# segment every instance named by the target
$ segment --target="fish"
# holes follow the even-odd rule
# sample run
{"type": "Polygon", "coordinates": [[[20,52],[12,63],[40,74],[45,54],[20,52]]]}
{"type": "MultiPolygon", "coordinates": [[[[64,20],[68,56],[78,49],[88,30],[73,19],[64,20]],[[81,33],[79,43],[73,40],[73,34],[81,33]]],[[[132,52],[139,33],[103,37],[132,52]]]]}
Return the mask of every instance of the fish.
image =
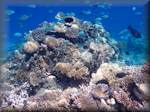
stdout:
{"type": "Polygon", "coordinates": [[[35,4],[31,4],[27,6],[30,8],[36,8],[36,5],[35,4]]]}
{"type": "Polygon", "coordinates": [[[102,15],[102,18],[106,19],[109,18],[109,15],[105,14],[107,15],[102,15]]]}
{"type": "Polygon", "coordinates": [[[134,28],[133,28],[130,24],[127,28],[129,32],[130,32],[133,37],[137,38],[141,38],[142,37],[140,32],[134,28]]]}
{"type": "Polygon", "coordinates": [[[136,7],[134,5],[132,8],[132,11],[135,11],[136,9],[136,7]]]}
{"type": "Polygon", "coordinates": [[[15,14],[14,13],[16,12],[14,10],[8,9],[7,8],[6,13],[8,16],[15,14]]]}
{"type": "Polygon", "coordinates": [[[98,8],[109,9],[113,6],[112,5],[111,3],[98,3],[97,6],[98,8]]]}
{"type": "Polygon", "coordinates": [[[98,8],[105,8],[105,5],[103,4],[98,4],[98,8]]]}
{"type": "Polygon", "coordinates": [[[20,20],[24,21],[30,18],[32,16],[30,15],[21,15],[19,19],[20,20]]]}
{"type": "Polygon", "coordinates": [[[89,10],[84,10],[83,9],[82,14],[86,15],[90,15],[91,13],[91,11],[89,10]]]}
{"type": "Polygon", "coordinates": [[[95,19],[95,22],[99,24],[101,23],[102,19],[103,18],[99,17],[95,19]]]}
{"type": "Polygon", "coordinates": [[[98,17],[94,20],[99,21],[103,20],[102,19],[101,17],[98,17]]]}
{"type": "Polygon", "coordinates": [[[17,32],[13,34],[15,35],[13,36],[17,37],[21,37],[23,35],[19,32],[17,32]]]}
{"type": "Polygon", "coordinates": [[[130,55],[130,52],[128,51],[125,52],[126,55],[130,55]]]}

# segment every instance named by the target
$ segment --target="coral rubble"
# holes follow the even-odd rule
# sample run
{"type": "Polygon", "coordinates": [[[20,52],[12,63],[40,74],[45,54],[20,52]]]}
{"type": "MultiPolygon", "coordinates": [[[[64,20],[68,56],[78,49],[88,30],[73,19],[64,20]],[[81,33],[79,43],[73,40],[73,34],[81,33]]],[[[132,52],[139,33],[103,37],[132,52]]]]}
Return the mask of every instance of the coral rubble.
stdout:
{"type": "Polygon", "coordinates": [[[16,51],[9,56],[8,59],[3,62],[0,67],[1,72],[0,77],[1,83],[0,87],[2,91],[0,91],[0,111],[19,110],[42,110],[65,111],[134,111],[140,111],[149,110],[148,106],[150,99],[148,88],[149,86],[149,71],[150,64],[135,66],[131,66],[120,64],[114,61],[116,60],[119,54],[118,49],[114,43],[116,43],[102,25],[80,20],[77,18],[72,16],[68,16],[60,12],[56,17],[59,21],[50,23],[45,22],[37,28],[32,31],[27,35],[28,39],[23,48],[16,51]]]}

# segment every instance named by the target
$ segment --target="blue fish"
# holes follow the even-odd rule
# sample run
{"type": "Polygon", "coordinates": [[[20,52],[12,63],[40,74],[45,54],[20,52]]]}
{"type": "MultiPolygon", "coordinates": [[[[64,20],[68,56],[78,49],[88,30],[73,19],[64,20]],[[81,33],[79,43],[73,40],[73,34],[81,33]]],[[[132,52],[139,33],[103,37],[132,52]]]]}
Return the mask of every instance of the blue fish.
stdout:
{"type": "Polygon", "coordinates": [[[141,38],[142,37],[140,32],[138,31],[130,25],[129,25],[127,29],[128,29],[128,30],[132,35],[133,37],[137,38],[141,38]]]}
{"type": "Polygon", "coordinates": [[[13,36],[17,37],[21,37],[23,35],[19,32],[17,32],[13,34],[15,35],[13,36]]]}
{"type": "Polygon", "coordinates": [[[15,14],[14,13],[16,12],[14,10],[8,9],[7,8],[6,13],[8,16],[15,14]]]}

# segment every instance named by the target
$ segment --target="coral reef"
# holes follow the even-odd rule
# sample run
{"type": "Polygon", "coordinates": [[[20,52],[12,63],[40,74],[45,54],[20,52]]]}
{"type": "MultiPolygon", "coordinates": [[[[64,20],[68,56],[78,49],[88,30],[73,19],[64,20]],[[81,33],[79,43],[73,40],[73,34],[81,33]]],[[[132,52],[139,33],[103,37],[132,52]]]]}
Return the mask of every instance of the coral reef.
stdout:
{"type": "Polygon", "coordinates": [[[59,13],[56,17],[59,21],[49,23],[45,22],[35,29],[29,32],[27,41],[22,48],[15,51],[1,64],[0,69],[1,74],[0,75],[0,111],[22,110],[29,111],[41,110],[42,111],[46,110],[57,111],[102,111],[145,111],[149,110],[148,106],[150,99],[148,88],[149,86],[149,70],[150,64],[148,63],[144,65],[133,66],[129,66],[125,64],[120,64],[116,60],[119,54],[118,48],[116,46],[116,41],[111,38],[110,34],[106,31],[102,25],[80,20],[73,16],[69,16],[62,13],[59,13]]]}

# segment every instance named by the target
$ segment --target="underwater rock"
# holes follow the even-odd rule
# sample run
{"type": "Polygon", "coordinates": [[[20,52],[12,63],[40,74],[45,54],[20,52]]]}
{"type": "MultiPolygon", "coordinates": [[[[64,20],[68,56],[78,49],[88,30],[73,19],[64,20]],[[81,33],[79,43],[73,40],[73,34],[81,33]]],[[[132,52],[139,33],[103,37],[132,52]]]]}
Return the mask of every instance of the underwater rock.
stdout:
{"type": "Polygon", "coordinates": [[[28,42],[24,44],[23,48],[26,53],[30,53],[31,54],[37,51],[39,47],[39,46],[37,42],[29,41],[28,42]]]}

